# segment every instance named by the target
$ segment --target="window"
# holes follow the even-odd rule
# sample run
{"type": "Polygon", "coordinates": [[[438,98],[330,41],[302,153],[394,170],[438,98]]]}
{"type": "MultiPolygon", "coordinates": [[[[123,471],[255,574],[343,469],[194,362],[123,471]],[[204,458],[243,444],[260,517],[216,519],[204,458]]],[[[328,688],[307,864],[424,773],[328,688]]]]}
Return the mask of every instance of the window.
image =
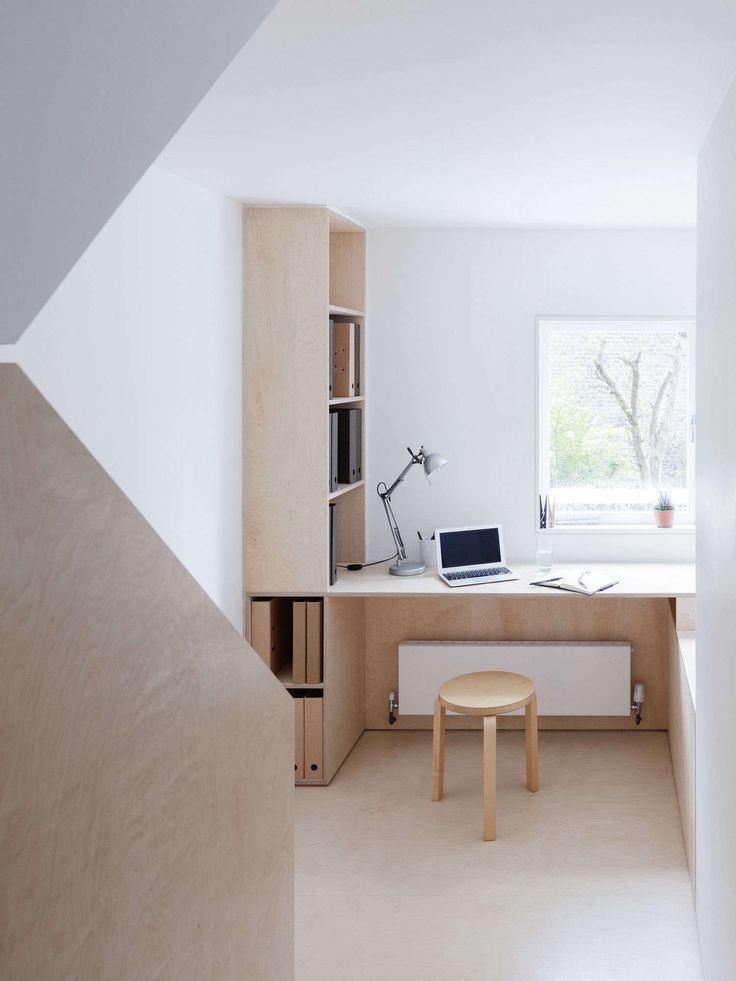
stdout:
{"type": "Polygon", "coordinates": [[[651,523],[651,511],[660,490],[670,493],[681,523],[694,523],[694,359],[695,323],[691,320],[621,320],[544,318],[539,320],[539,488],[554,502],[555,524],[651,523]]]}

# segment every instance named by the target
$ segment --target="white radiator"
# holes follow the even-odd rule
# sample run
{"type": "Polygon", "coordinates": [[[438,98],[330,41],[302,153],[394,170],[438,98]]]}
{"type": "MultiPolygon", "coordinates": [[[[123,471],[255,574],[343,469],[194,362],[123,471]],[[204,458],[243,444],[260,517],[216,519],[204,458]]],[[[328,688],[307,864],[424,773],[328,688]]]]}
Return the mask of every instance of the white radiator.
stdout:
{"type": "MultiPolygon", "coordinates": [[[[399,710],[402,715],[427,715],[433,712],[438,689],[442,683],[457,675],[484,670],[512,671],[528,676],[536,685],[539,715],[629,716],[631,700],[631,648],[629,643],[593,642],[486,642],[408,641],[399,645],[399,710]]],[[[523,714],[523,708],[512,714],[523,714]]]]}

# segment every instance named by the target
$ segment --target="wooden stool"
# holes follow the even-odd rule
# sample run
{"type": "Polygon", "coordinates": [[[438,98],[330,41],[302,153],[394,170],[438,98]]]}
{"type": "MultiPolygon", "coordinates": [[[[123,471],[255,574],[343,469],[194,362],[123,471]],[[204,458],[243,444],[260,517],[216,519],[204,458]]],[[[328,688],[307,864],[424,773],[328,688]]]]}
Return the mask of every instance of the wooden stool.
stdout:
{"type": "Polygon", "coordinates": [[[539,789],[538,764],[538,737],[536,695],[533,682],[525,676],[509,672],[488,671],[465,674],[449,680],[440,687],[435,706],[433,732],[433,782],[432,801],[442,800],[444,789],[445,730],[446,709],[466,715],[483,716],[484,773],[483,792],[483,840],[496,840],[496,716],[525,706],[526,787],[531,793],[539,789]]]}

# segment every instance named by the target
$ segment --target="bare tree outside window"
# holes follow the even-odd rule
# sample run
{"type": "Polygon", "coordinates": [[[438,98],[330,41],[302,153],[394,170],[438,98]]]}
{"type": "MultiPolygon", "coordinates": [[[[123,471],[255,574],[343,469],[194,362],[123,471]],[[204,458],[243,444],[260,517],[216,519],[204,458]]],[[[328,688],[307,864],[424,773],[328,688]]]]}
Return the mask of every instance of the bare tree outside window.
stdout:
{"type": "Polygon", "coordinates": [[[634,356],[619,355],[620,360],[629,373],[628,393],[623,392],[610,369],[606,353],[607,338],[603,337],[594,364],[596,374],[621,410],[624,418],[629,441],[638,468],[642,483],[656,489],[662,487],[666,460],[676,440],[675,424],[678,420],[677,405],[684,356],[683,343],[686,334],[681,332],[674,335],[669,353],[669,361],[659,382],[654,374],[655,394],[649,405],[642,405],[640,397],[642,386],[642,359],[644,343],[640,344],[634,356]]]}
{"type": "Polygon", "coordinates": [[[546,423],[549,487],[559,509],[570,512],[649,511],[659,489],[668,488],[680,510],[688,506],[688,331],[676,325],[656,329],[611,327],[594,323],[549,330],[546,360],[548,398],[546,423]]]}

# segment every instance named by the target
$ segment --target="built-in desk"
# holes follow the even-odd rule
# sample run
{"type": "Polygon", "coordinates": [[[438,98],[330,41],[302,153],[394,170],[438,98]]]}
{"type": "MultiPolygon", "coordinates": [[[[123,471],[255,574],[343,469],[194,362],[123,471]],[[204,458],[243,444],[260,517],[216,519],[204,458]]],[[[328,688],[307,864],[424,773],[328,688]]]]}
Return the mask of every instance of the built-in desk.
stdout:
{"type": "MultiPolygon", "coordinates": [[[[518,581],[450,588],[433,572],[405,578],[388,575],[388,563],[354,572],[341,570],[337,583],[329,589],[327,605],[337,614],[342,603],[351,603],[352,616],[363,624],[362,648],[365,656],[365,728],[388,729],[388,694],[398,690],[398,643],[410,640],[569,641],[626,641],[632,645],[632,679],[646,684],[646,702],[640,729],[668,729],[668,661],[676,645],[676,601],[691,601],[695,591],[695,566],[690,564],[558,564],[546,575],[577,576],[585,569],[621,580],[616,586],[592,597],[530,585],[534,579],[544,578],[535,567],[509,564],[519,576],[518,581]]],[[[570,729],[636,729],[634,718],[583,716],[541,716],[541,728],[570,729]]],[[[404,716],[400,711],[395,729],[431,728],[430,716],[404,716]]],[[[449,728],[474,728],[478,721],[465,717],[448,718],[449,728]]],[[[502,728],[518,728],[523,722],[509,715],[498,722],[502,728]]]]}
{"type": "Polygon", "coordinates": [[[655,564],[643,563],[621,564],[603,563],[599,564],[577,563],[556,564],[550,573],[540,573],[536,567],[509,563],[510,567],[519,577],[516,581],[449,588],[433,570],[419,576],[405,577],[392,576],[387,572],[392,560],[380,565],[368,567],[356,572],[341,570],[337,583],[329,588],[329,594],[338,596],[385,597],[402,598],[420,596],[436,596],[473,599],[482,596],[501,598],[509,596],[570,597],[569,593],[529,585],[533,581],[554,576],[575,579],[584,570],[621,580],[617,585],[591,599],[600,599],[614,597],[639,598],[687,598],[695,595],[695,564],[655,564]]]}
{"type": "MultiPolygon", "coordinates": [[[[640,730],[670,728],[670,680],[676,676],[670,665],[680,664],[676,628],[683,608],[692,607],[695,590],[694,564],[557,564],[549,575],[576,576],[586,569],[621,580],[616,586],[593,597],[529,585],[542,574],[533,566],[510,564],[519,577],[518,581],[450,588],[433,572],[406,578],[391,576],[386,563],[351,573],[341,568],[338,581],[324,593],[299,593],[324,598],[324,669],[322,689],[324,708],[324,781],[328,783],[364,729],[389,729],[388,693],[398,692],[398,647],[402,641],[625,641],[632,645],[632,680],[646,684],[646,700],[640,730]]],[[[539,716],[540,729],[637,729],[634,717],[580,716],[539,716]]],[[[431,716],[402,715],[400,710],[394,729],[431,729],[431,716]]],[[[448,728],[476,728],[479,721],[467,716],[449,716],[448,728]]],[[[522,719],[505,715],[498,720],[499,728],[519,728],[522,719]]]]}

